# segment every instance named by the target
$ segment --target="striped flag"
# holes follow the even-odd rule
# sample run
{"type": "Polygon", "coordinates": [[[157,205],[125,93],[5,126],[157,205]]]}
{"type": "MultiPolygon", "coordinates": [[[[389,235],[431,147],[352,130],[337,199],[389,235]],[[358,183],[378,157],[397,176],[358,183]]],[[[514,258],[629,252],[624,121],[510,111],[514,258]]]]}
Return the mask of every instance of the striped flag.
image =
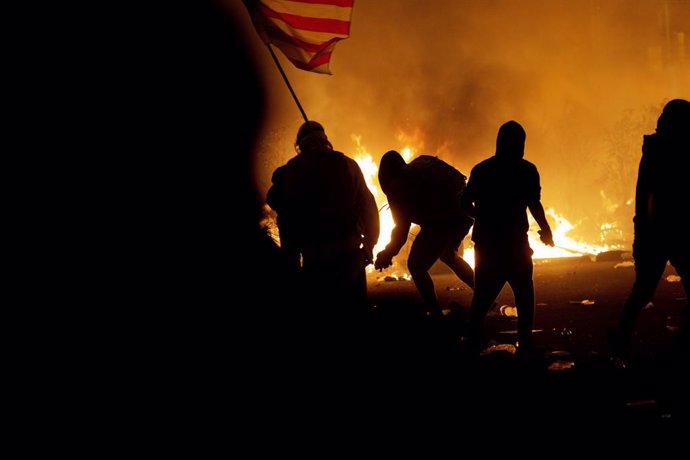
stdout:
{"type": "Polygon", "coordinates": [[[351,17],[354,0],[244,0],[257,31],[266,44],[275,44],[295,66],[300,69],[320,73],[331,74],[329,66],[331,56],[337,42],[349,36],[351,17]]]}

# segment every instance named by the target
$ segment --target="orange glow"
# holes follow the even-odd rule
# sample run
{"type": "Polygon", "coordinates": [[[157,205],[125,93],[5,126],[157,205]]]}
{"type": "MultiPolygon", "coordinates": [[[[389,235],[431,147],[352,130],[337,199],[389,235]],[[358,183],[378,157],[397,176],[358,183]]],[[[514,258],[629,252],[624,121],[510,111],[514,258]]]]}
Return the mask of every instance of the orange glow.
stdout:
{"type": "MultiPolygon", "coordinates": [[[[530,245],[534,251],[533,259],[576,257],[584,255],[595,255],[603,251],[614,249],[614,246],[606,245],[588,244],[570,233],[576,228],[568,219],[558,213],[552,208],[548,208],[545,212],[551,224],[555,247],[546,246],[540,240],[538,234],[538,225],[529,215],[530,227],[528,235],[530,245]]],[[[360,135],[351,135],[356,147],[354,158],[361,168],[366,182],[376,200],[379,211],[381,231],[379,240],[374,249],[374,255],[383,249],[390,241],[390,235],[394,225],[390,210],[387,206],[386,196],[380,188],[377,177],[378,167],[372,155],[362,143],[360,135]]],[[[474,268],[474,249],[468,240],[461,256],[474,268]]],[[[407,163],[414,157],[414,149],[406,147],[399,151],[407,163]]],[[[396,276],[401,267],[401,256],[394,258],[394,266],[389,270],[396,270],[396,276]]],[[[601,224],[602,233],[613,228],[614,224],[601,224]]],[[[403,271],[398,277],[410,278],[407,272],[403,271]]],[[[374,272],[373,266],[369,266],[369,272],[374,272]]]]}
{"type": "MultiPolygon", "coordinates": [[[[633,237],[634,194],[643,135],[653,133],[663,105],[673,98],[688,98],[690,82],[690,3],[686,1],[659,1],[593,0],[586,2],[524,0],[466,1],[438,0],[432,8],[413,8],[397,0],[356,3],[350,38],[339,44],[332,61],[333,76],[327,77],[293,68],[281,55],[285,71],[309,117],[322,123],[334,147],[357,160],[380,208],[387,202],[376,180],[378,161],[385,151],[398,147],[407,161],[420,153],[439,156],[468,176],[473,166],[494,154],[498,126],[511,119],[521,122],[527,133],[524,158],[536,165],[540,173],[543,201],[557,247],[551,248],[541,243],[532,222],[529,236],[535,259],[577,256],[630,247],[633,237]]],[[[236,3],[238,17],[242,17],[263,72],[269,110],[257,152],[255,166],[258,193],[267,192],[273,170],[293,155],[294,132],[302,121],[285,84],[253,27],[240,1],[236,3]]],[[[380,209],[381,234],[376,252],[388,243],[393,224],[389,209],[380,209]]],[[[471,264],[474,258],[472,244],[467,240],[463,255],[471,264]]],[[[393,261],[405,263],[403,253],[393,261]]]]}
{"type": "MultiPolygon", "coordinates": [[[[587,255],[595,255],[601,252],[624,247],[619,244],[600,244],[588,243],[578,236],[576,226],[552,208],[547,208],[545,212],[551,225],[555,247],[546,246],[540,241],[538,233],[539,227],[528,212],[530,226],[528,234],[529,243],[534,252],[533,259],[576,257],[587,255]]],[[[378,182],[378,163],[369,151],[362,143],[362,136],[353,134],[352,139],[356,147],[354,158],[360,167],[367,185],[374,196],[379,210],[380,226],[380,235],[379,240],[374,249],[374,255],[385,248],[390,241],[391,232],[394,227],[394,222],[385,195],[382,191],[378,182]]],[[[394,258],[394,265],[385,271],[386,276],[409,280],[410,276],[405,269],[404,254],[394,258]]],[[[471,231],[465,241],[462,257],[474,268],[474,249],[470,240],[471,231]]],[[[279,240],[275,223],[271,218],[267,217],[262,222],[272,237],[279,245],[279,240]]],[[[605,242],[608,232],[617,228],[616,223],[604,223],[599,226],[601,232],[598,239],[605,242]]],[[[410,147],[405,147],[399,151],[407,163],[414,157],[416,150],[410,147]]],[[[371,264],[366,270],[372,274],[375,270],[371,264]]],[[[414,224],[411,229],[411,233],[416,233],[418,227],[414,224]]],[[[628,200],[627,205],[631,205],[632,201],[628,200]]]]}
{"type": "MultiPolygon", "coordinates": [[[[536,258],[596,253],[607,246],[630,247],[633,237],[634,194],[643,135],[653,133],[663,105],[671,99],[690,95],[690,1],[656,1],[594,0],[582,2],[526,0],[518,2],[507,0],[435,1],[432,8],[411,7],[411,2],[381,0],[356,3],[350,38],[339,44],[332,61],[333,77],[298,70],[279,55],[287,75],[309,117],[322,123],[334,147],[353,158],[363,154],[357,140],[366,143],[371,163],[361,169],[374,169],[381,155],[389,149],[408,146],[429,155],[437,155],[468,176],[472,167],[494,153],[498,126],[511,119],[521,122],[527,133],[525,158],[539,167],[543,204],[555,211],[549,216],[559,248],[546,248],[534,234],[532,244],[536,258]]],[[[257,188],[260,194],[267,192],[273,170],[294,155],[294,134],[302,120],[290,94],[240,2],[233,2],[246,27],[265,81],[268,111],[255,158],[257,188]]],[[[389,233],[384,228],[381,245],[389,233]]],[[[376,196],[381,206],[386,198],[376,196]]],[[[375,184],[375,171],[369,178],[375,184]]]]}
{"type": "MultiPolygon", "coordinates": [[[[552,208],[547,208],[546,214],[552,228],[553,238],[555,243],[555,247],[550,247],[543,244],[539,239],[538,230],[538,226],[534,220],[530,217],[530,229],[528,234],[530,245],[534,251],[533,259],[568,257],[575,257],[585,255],[595,255],[601,252],[620,248],[619,246],[606,244],[600,245],[586,243],[569,234],[576,228],[570,221],[558,213],[552,208]]],[[[601,226],[602,233],[611,228],[612,224],[605,224],[601,226]]]]}
{"type": "MultiPolygon", "coordinates": [[[[351,135],[356,147],[354,158],[359,165],[361,169],[368,187],[374,196],[379,210],[380,226],[380,235],[379,240],[374,249],[374,256],[380,251],[390,242],[391,232],[394,227],[394,223],[390,209],[388,207],[386,196],[382,191],[378,182],[378,167],[371,154],[361,143],[361,136],[355,135],[351,135]]],[[[406,271],[402,270],[399,263],[400,256],[393,259],[394,265],[387,270],[393,270],[390,275],[409,280],[409,275],[406,271]]],[[[413,149],[408,146],[399,151],[407,163],[414,156],[413,149]]],[[[366,269],[371,273],[374,272],[373,264],[366,269]]]]}
{"type": "MultiPolygon", "coordinates": [[[[585,255],[595,255],[601,252],[616,249],[621,249],[622,245],[615,245],[603,244],[599,245],[586,243],[571,233],[575,230],[575,226],[566,218],[558,214],[553,208],[549,208],[544,211],[551,226],[555,245],[554,247],[547,246],[541,242],[538,234],[539,226],[529,213],[528,215],[530,226],[528,233],[528,238],[530,246],[534,252],[533,259],[561,258],[570,257],[579,257],[585,255]]],[[[463,252],[463,258],[473,267],[475,266],[474,257],[474,248],[465,248],[463,252]]],[[[606,231],[612,228],[614,224],[603,224],[601,227],[603,240],[606,231]]]]}

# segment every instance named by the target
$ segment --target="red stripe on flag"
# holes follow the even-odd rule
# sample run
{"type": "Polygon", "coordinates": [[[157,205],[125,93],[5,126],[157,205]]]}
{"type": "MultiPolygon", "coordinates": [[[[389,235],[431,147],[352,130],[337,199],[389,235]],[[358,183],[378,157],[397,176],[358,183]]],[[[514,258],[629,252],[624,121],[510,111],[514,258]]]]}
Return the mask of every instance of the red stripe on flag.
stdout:
{"type": "Polygon", "coordinates": [[[322,66],[320,65],[328,64],[330,60],[332,52],[328,52],[318,56],[306,63],[293,59],[289,59],[296,67],[301,69],[310,71],[317,67],[322,66]]]}
{"type": "Polygon", "coordinates": [[[275,4],[277,9],[293,11],[290,13],[283,13],[274,10],[261,0],[243,0],[251,16],[255,27],[265,44],[273,43],[298,69],[330,74],[329,64],[333,49],[339,41],[348,37],[350,29],[350,20],[354,0],[275,0],[268,3],[275,4]]]}
{"type": "Polygon", "coordinates": [[[354,0],[284,0],[294,3],[302,3],[317,4],[330,5],[342,7],[353,7],[354,0]]]}
{"type": "Polygon", "coordinates": [[[273,24],[267,24],[265,30],[271,41],[280,41],[289,43],[311,53],[315,53],[320,51],[331,44],[332,42],[340,40],[340,38],[334,38],[318,44],[308,43],[298,39],[293,36],[288,34],[273,24]]]}
{"type": "Polygon", "coordinates": [[[279,13],[261,4],[260,11],[267,17],[275,19],[279,19],[284,21],[293,28],[310,31],[349,35],[350,22],[333,19],[327,19],[301,16],[284,13],[279,13]]]}

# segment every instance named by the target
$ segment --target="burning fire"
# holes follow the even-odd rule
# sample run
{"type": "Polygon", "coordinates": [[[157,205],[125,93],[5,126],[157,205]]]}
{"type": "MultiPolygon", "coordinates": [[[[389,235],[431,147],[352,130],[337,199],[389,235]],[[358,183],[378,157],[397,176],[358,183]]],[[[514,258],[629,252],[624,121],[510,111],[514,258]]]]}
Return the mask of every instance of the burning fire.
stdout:
{"type": "MultiPolygon", "coordinates": [[[[593,255],[616,248],[608,245],[592,245],[577,240],[568,235],[575,227],[570,221],[558,213],[552,208],[548,208],[545,212],[550,219],[555,247],[545,246],[540,240],[538,234],[539,227],[529,213],[530,228],[528,234],[529,242],[534,252],[533,259],[576,257],[584,255],[593,255]]],[[[361,168],[366,182],[376,200],[379,211],[381,232],[379,240],[374,249],[374,255],[385,247],[390,241],[390,235],[394,225],[392,215],[387,205],[386,197],[380,188],[377,177],[378,166],[374,161],[372,156],[361,143],[361,136],[352,135],[353,139],[356,145],[356,154],[354,158],[361,168]]],[[[462,257],[474,268],[474,247],[465,247],[462,257]]],[[[413,148],[406,147],[400,152],[407,163],[414,157],[413,148]]],[[[602,234],[611,228],[612,224],[605,224],[601,226],[602,234]]],[[[472,246],[469,237],[465,241],[465,246],[472,246]]],[[[409,274],[402,272],[402,277],[409,278],[409,274]]],[[[367,271],[374,272],[373,266],[369,266],[367,271]]]]}
{"type": "MultiPolygon", "coordinates": [[[[595,255],[601,252],[621,248],[617,246],[611,246],[606,244],[598,245],[587,244],[568,235],[576,227],[568,219],[558,213],[552,208],[548,208],[545,212],[550,219],[555,247],[546,246],[540,240],[537,232],[540,228],[528,212],[530,225],[528,236],[530,245],[534,251],[533,259],[576,257],[584,255],[595,255]]],[[[380,235],[378,243],[374,248],[374,256],[390,242],[391,231],[395,227],[391,212],[388,207],[387,200],[378,183],[378,167],[372,156],[361,143],[361,136],[353,135],[352,137],[356,145],[356,154],[354,158],[360,167],[368,187],[374,196],[379,209],[380,227],[380,235]]],[[[276,243],[280,244],[277,228],[274,221],[269,215],[269,207],[264,209],[266,217],[261,225],[267,230],[276,243]]],[[[474,249],[468,235],[464,242],[464,248],[462,257],[474,268],[474,249]]],[[[399,278],[410,279],[410,275],[399,265],[400,258],[397,258],[388,273],[399,278]]],[[[407,163],[416,155],[414,149],[406,146],[400,152],[407,163]]],[[[601,233],[601,241],[605,239],[606,233],[616,226],[610,223],[600,225],[601,233]]],[[[376,270],[371,264],[367,269],[370,274],[376,270]]],[[[413,224],[412,233],[416,232],[418,227],[413,224]]]]}
{"type": "MultiPolygon", "coordinates": [[[[380,226],[380,236],[378,242],[373,249],[374,257],[380,251],[390,242],[391,232],[395,225],[392,216],[387,200],[378,183],[378,165],[373,161],[373,157],[361,143],[361,136],[353,135],[352,137],[356,145],[356,154],[354,158],[359,165],[361,169],[368,187],[374,196],[379,210],[380,226]]],[[[400,279],[410,280],[410,275],[398,265],[399,258],[395,258],[393,262],[393,267],[387,270],[392,271],[391,275],[400,279]]],[[[409,162],[414,155],[413,150],[409,147],[405,147],[400,152],[405,161],[409,162]]],[[[373,273],[375,270],[372,264],[366,268],[368,273],[373,273]]],[[[411,231],[415,229],[417,225],[412,225],[411,231]]]]}
{"type": "MultiPolygon", "coordinates": [[[[592,245],[578,241],[567,234],[576,227],[564,217],[560,215],[552,208],[548,208],[545,212],[551,221],[553,237],[556,246],[552,247],[546,246],[539,239],[538,232],[538,226],[534,220],[530,217],[530,229],[528,234],[530,245],[534,251],[533,258],[537,259],[548,258],[573,257],[584,255],[595,255],[601,252],[610,250],[615,248],[606,244],[602,245],[592,245]]],[[[601,226],[602,233],[611,228],[611,224],[605,224],[601,226]]]]}
{"type": "MultiPolygon", "coordinates": [[[[619,249],[619,247],[605,244],[601,245],[595,245],[589,244],[579,241],[567,234],[576,227],[563,216],[558,214],[553,208],[549,208],[544,211],[550,219],[555,247],[547,246],[541,242],[538,233],[539,228],[536,222],[528,212],[528,217],[530,225],[528,236],[529,243],[534,252],[533,259],[579,257],[585,255],[595,255],[599,253],[613,249],[619,249]]],[[[474,248],[464,248],[463,257],[474,269],[474,248]]],[[[610,228],[611,224],[605,224],[601,226],[602,234],[610,228]]]]}
{"type": "MultiPolygon", "coordinates": [[[[385,195],[382,191],[378,183],[378,166],[374,161],[372,156],[361,143],[361,136],[352,135],[353,139],[356,145],[356,154],[354,158],[359,165],[361,169],[368,187],[374,196],[379,210],[380,224],[380,235],[378,243],[374,248],[374,256],[379,251],[383,250],[390,241],[391,232],[395,225],[385,195]]],[[[408,147],[404,147],[400,152],[406,162],[409,162],[414,155],[413,150],[408,147]]]]}

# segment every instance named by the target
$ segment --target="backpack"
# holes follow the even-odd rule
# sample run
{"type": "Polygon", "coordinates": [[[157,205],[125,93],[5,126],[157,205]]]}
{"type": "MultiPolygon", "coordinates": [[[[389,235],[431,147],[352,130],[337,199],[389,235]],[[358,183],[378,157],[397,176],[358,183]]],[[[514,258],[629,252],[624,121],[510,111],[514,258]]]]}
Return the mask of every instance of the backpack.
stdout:
{"type": "Polygon", "coordinates": [[[421,155],[410,162],[410,166],[414,165],[414,169],[428,177],[433,178],[433,181],[442,185],[444,189],[459,196],[461,195],[467,184],[467,177],[454,167],[435,156],[421,155]]]}

